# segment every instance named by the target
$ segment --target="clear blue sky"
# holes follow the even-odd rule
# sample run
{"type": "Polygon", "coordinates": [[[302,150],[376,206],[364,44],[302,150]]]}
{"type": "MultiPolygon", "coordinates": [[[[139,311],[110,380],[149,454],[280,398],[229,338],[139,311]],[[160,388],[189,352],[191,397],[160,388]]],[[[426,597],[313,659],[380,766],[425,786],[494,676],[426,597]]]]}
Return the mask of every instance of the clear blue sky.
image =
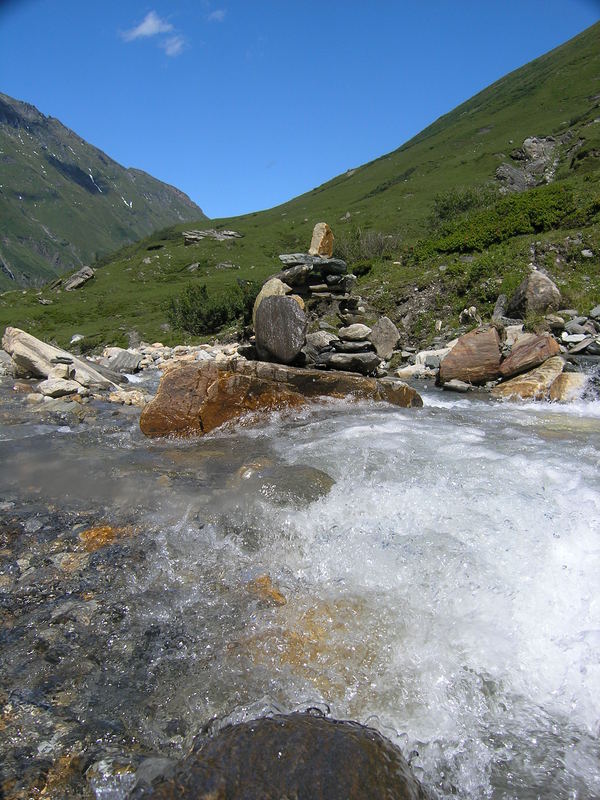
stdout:
{"type": "Polygon", "coordinates": [[[213,218],[270,207],[310,189],[344,171],[393,150],[438,117],[511,70],[566,41],[600,19],[600,0],[415,0],[411,2],[364,0],[145,0],[0,0],[0,91],[35,104],[43,113],[52,115],[125,166],[136,166],[184,190],[213,218]]]}

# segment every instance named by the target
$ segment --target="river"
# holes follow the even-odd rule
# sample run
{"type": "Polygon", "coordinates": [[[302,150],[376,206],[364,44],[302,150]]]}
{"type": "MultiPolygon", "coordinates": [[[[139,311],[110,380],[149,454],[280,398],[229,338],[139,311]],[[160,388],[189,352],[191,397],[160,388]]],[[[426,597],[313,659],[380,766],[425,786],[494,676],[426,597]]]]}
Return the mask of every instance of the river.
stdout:
{"type": "Polygon", "coordinates": [[[497,403],[425,389],[423,409],[398,409],[379,404],[334,401],[188,441],[146,440],[139,431],[137,410],[100,406],[95,416],[82,419],[31,412],[6,378],[0,385],[0,591],[0,757],[6,789],[65,781],[57,797],[127,798],[140,775],[181,756],[204,725],[313,706],[375,726],[400,746],[420,779],[441,798],[588,799],[600,797],[600,401],[589,400],[566,406],[497,403]],[[63,779],[58,764],[77,765],[63,779]],[[85,533],[102,525],[100,540],[85,533]]]}

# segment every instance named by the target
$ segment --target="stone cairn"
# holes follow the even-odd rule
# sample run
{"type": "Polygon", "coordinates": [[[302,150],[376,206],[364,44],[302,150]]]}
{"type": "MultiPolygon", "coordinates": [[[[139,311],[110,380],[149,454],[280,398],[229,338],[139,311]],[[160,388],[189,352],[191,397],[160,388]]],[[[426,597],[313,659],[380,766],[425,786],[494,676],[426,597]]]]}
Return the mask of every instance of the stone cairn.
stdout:
{"type": "MultiPolygon", "coordinates": [[[[349,273],[346,262],[333,256],[333,233],[327,223],[318,223],[314,229],[308,253],[281,254],[279,258],[285,268],[264,283],[255,303],[253,317],[255,336],[254,355],[262,360],[326,369],[336,369],[370,375],[377,374],[383,359],[388,358],[399,340],[399,333],[391,321],[384,317],[372,328],[363,323],[361,298],[351,293],[357,277],[349,273]],[[336,315],[343,326],[337,330],[323,321],[319,323],[319,330],[306,334],[310,323],[325,315],[336,315]]],[[[244,355],[252,355],[252,348],[246,348],[244,355]]]]}

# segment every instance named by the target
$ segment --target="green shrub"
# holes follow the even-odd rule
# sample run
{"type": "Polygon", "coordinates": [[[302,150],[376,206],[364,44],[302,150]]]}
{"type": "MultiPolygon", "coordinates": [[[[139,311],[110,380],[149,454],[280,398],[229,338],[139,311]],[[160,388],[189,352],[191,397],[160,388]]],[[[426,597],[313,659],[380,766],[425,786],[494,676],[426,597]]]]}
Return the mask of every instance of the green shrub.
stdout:
{"type": "Polygon", "coordinates": [[[492,245],[522,234],[538,233],[560,227],[576,209],[572,191],[568,187],[552,185],[505,197],[486,210],[474,213],[456,221],[446,234],[433,243],[435,250],[446,253],[482,251],[492,245]]]}
{"type": "Polygon", "coordinates": [[[235,287],[228,288],[219,294],[209,294],[206,284],[189,284],[178,297],[171,300],[167,309],[168,320],[174,328],[183,330],[193,335],[217,333],[221,328],[237,319],[241,319],[248,324],[252,314],[252,308],[258,289],[256,282],[246,281],[235,287]]]}
{"type": "Polygon", "coordinates": [[[438,193],[434,196],[432,212],[429,217],[430,227],[435,230],[454,220],[458,216],[463,214],[475,208],[482,208],[491,205],[498,197],[497,192],[490,187],[455,187],[446,191],[438,193]]]}

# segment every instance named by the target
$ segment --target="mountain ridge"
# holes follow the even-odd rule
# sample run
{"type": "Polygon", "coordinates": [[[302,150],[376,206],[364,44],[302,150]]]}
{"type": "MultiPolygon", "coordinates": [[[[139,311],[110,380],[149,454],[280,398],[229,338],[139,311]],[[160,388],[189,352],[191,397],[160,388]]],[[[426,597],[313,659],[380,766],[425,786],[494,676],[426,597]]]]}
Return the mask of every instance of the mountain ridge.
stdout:
{"type": "Polygon", "coordinates": [[[38,284],[98,258],[157,229],[178,222],[206,218],[201,209],[180,190],[135,167],[124,167],[94,145],[89,143],[54,117],[44,115],[33,105],[0,93],[0,164],[2,168],[2,182],[0,186],[0,212],[4,221],[0,245],[0,286],[38,284]]]}

